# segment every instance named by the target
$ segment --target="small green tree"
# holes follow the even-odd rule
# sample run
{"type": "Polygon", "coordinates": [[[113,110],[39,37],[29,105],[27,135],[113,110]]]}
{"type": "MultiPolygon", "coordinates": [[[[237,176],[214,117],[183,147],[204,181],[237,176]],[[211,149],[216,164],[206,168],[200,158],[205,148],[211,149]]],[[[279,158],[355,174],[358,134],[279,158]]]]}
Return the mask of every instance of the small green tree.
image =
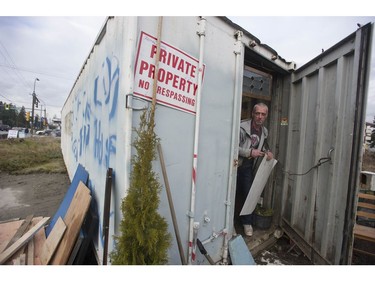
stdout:
{"type": "Polygon", "coordinates": [[[23,105],[17,115],[16,124],[16,126],[21,127],[27,127],[26,115],[26,111],[24,106],[23,105]]]}
{"type": "Polygon", "coordinates": [[[168,225],[164,218],[158,213],[159,197],[161,186],[156,175],[152,170],[152,161],[156,159],[156,147],[158,139],[154,131],[154,110],[144,111],[141,117],[140,127],[136,132],[138,136],[133,144],[136,150],[136,154],[132,157],[132,169],[130,185],[127,195],[122,201],[121,207],[123,218],[120,224],[121,236],[115,237],[116,245],[116,249],[111,254],[112,264],[117,265],[157,265],[166,264],[168,260],[167,255],[167,251],[170,245],[171,237],[168,231],[168,225]]]}

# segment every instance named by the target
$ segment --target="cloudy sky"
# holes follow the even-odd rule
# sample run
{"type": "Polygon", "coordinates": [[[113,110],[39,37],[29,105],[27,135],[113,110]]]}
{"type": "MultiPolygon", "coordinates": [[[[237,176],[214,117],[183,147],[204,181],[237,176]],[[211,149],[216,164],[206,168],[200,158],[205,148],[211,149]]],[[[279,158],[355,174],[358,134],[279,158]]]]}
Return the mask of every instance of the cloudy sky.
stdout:
{"type": "Polygon", "coordinates": [[[13,103],[20,107],[31,108],[32,104],[32,95],[35,83],[35,92],[41,102],[36,113],[43,108],[43,115],[46,107],[47,118],[60,117],[60,111],[85,60],[106,17],[13,17],[1,16],[0,21],[0,100],[13,103]],[[40,79],[35,82],[36,78],[40,79]]]}
{"type": "MultiPolygon", "coordinates": [[[[9,13],[13,16],[4,15],[0,16],[0,100],[13,103],[20,107],[24,106],[29,109],[32,103],[32,93],[35,85],[35,91],[41,103],[36,112],[40,114],[41,109],[46,109],[47,118],[60,117],[60,111],[85,60],[105,20],[106,16],[85,16],[60,16],[56,7],[52,11],[52,16],[43,15],[39,16],[35,15],[29,16],[27,11],[19,13],[9,13]]],[[[295,61],[300,66],[319,55],[322,49],[327,49],[357,29],[357,23],[363,24],[375,21],[375,17],[333,16],[307,16],[299,17],[294,15],[285,17],[277,16],[244,16],[227,16],[233,21],[246,29],[262,41],[277,51],[279,55],[288,61],[295,61]]],[[[375,114],[375,63],[373,50],[368,106],[366,121],[373,121],[375,114]]]]}

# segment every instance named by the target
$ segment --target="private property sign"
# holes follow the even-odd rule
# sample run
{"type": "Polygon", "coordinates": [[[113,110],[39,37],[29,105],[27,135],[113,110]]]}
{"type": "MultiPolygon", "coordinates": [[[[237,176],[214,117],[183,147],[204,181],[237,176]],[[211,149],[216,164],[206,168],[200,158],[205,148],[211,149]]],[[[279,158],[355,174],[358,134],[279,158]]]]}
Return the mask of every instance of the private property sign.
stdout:
{"type": "MultiPolygon", "coordinates": [[[[193,114],[196,114],[196,103],[198,83],[198,60],[178,49],[162,41],[161,40],[159,63],[159,69],[157,77],[156,98],[157,102],[164,105],[193,114]]],[[[152,100],[154,75],[155,75],[155,65],[157,49],[157,39],[143,32],[142,31],[139,43],[135,67],[134,94],[145,99],[152,100]]],[[[203,66],[202,74],[204,74],[205,67],[203,66]]]]}

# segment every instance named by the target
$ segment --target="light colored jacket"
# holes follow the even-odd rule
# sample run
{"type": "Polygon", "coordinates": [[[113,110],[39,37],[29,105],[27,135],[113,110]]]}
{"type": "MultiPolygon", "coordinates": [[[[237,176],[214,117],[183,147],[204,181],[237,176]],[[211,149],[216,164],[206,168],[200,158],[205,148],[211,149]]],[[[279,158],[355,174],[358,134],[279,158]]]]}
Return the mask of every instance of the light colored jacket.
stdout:
{"type": "MultiPolygon", "coordinates": [[[[251,137],[251,124],[252,120],[250,119],[246,119],[248,120],[243,120],[240,125],[239,149],[239,154],[238,165],[241,166],[244,158],[250,158],[251,150],[252,149],[250,135],[251,137]]],[[[268,131],[266,127],[262,126],[262,132],[260,140],[258,147],[258,149],[262,149],[264,143],[268,136],[268,131]]]]}

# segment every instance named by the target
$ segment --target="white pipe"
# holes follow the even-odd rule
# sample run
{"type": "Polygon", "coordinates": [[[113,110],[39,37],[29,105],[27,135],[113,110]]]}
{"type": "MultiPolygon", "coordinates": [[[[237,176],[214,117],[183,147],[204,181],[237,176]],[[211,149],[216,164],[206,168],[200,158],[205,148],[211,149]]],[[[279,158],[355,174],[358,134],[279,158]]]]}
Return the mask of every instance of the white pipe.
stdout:
{"type": "MultiPolygon", "coordinates": [[[[132,107],[127,107],[129,108],[125,108],[125,120],[124,124],[125,140],[124,146],[125,154],[125,177],[124,195],[128,190],[130,185],[131,165],[132,136],[133,128],[132,122],[133,116],[133,111],[132,107]]],[[[127,65],[123,65],[123,69],[127,70],[133,68],[130,64],[135,56],[136,52],[137,33],[138,23],[138,17],[127,17],[128,36],[124,38],[123,46],[128,46],[124,51],[124,58],[123,62],[127,65]]],[[[134,78],[132,74],[134,72],[130,71],[124,77],[124,85],[129,85],[124,88],[124,93],[128,94],[132,94],[134,89],[134,78]]]]}
{"type": "Polygon", "coordinates": [[[202,90],[203,63],[204,43],[205,31],[205,27],[206,19],[203,17],[201,17],[199,23],[199,30],[196,32],[199,36],[199,61],[198,68],[199,72],[198,77],[197,92],[196,113],[195,124],[194,141],[193,164],[192,178],[191,193],[190,203],[189,222],[188,252],[188,264],[192,264],[192,262],[195,258],[195,255],[193,258],[193,251],[194,223],[195,201],[196,182],[197,176],[198,145],[199,136],[200,118],[201,88],[202,90]]]}
{"type": "MultiPolygon", "coordinates": [[[[227,192],[226,207],[225,224],[225,231],[228,232],[229,228],[230,220],[232,219],[230,215],[231,211],[231,204],[232,188],[235,184],[234,179],[236,179],[234,172],[237,170],[233,169],[238,162],[238,141],[236,142],[238,138],[238,129],[240,121],[240,116],[238,113],[240,110],[239,103],[239,99],[242,95],[241,91],[240,82],[242,85],[242,72],[240,69],[242,66],[241,60],[242,56],[242,38],[243,34],[240,30],[237,33],[237,40],[235,44],[235,77],[234,92],[233,111],[232,122],[231,147],[232,147],[230,159],[230,166],[228,183],[227,192]]],[[[229,237],[228,233],[224,236],[223,257],[223,264],[228,264],[228,245],[230,237],[229,237]]]]}

